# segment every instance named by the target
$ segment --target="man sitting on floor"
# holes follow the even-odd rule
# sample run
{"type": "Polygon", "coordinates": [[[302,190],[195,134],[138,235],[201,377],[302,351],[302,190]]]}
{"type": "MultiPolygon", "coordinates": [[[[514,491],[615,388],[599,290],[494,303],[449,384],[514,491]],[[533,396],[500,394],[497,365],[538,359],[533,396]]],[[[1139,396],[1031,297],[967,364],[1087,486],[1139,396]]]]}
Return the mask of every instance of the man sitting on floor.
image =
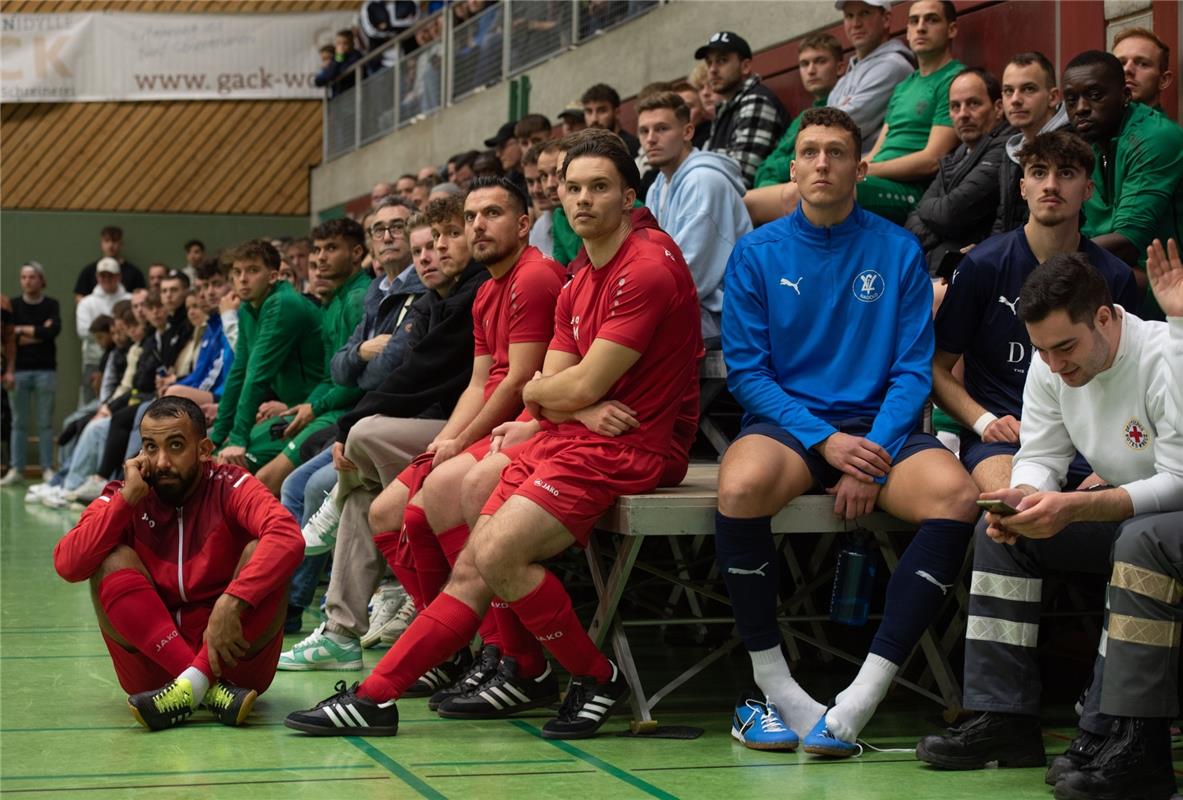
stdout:
{"type": "Polygon", "coordinates": [[[142,451],[124,465],[126,480],[109,483],[100,497],[90,504],[75,527],[54,546],[54,569],[69,582],[89,580],[99,625],[134,717],[151,730],[177,725],[203,704],[225,725],[239,725],[246,719],[257,695],[270,686],[281,646],[286,583],[302,557],[303,542],[294,520],[254,477],[239,467],[215,464],[203,414],[195,402],[168,396],[151,404],[141,422],[142,451]]]}
{"type": "MultiPolygon", "coordinates": [[[[923,255],[913,235],[860,208],[854,201],[854,184],[865,172],[858,126],[842,111],[826,108],[806,110],[797,142],[792,174],[803,195],[797,211],[742,238],[728,263],[724,297],[723,338],[729,388],[746,412],[742,432],[724,455],[719,477],[715,546],[741,637],[751,657],[756,683],[775,707],[760,710],[761,717],[784,716],[779,749],[792,749],[803,732],[806,752],[843,757],[859,752],[855,740],[883,697],[897,672],[936,615],[961,566],[978,512],[974,483],[936,438],[921,431],[921,412],[931,390],[932,289],[923,255]],[[835,496],[834,514],[851,521],[879,507],[919,527],[889,582],[883,621],[859,674],[828,712],[795,682],[781,653],[777,609],[779,555],[771,531],[771,517],[793,499],[818,487],[835,496]]],[[[762,732],[763,719],[736,734],[747,744],[761,745],[747,736],[762,732]]]]}
{"type": "MultiPolygon", "coordinates": [[[[1142,320],[1113,303],[1105,281],[1080,252],[1054,256],[1035,270],[1024,284],[1017,311],[1040,358],[1032,360],[1025,386],[1020,449],[1014,458],[1009,488],[983,494],[981,499],[1001,501],[1012,508],[986,514],[977,526],[966,638],[964,707],[979,712],[944,736],[926,736],[917,747],[917,758],[944,769],[978,769],[995,760],[1001,767],[1033,767],[1047,763],[1039,721],[1041,685],[1037,651],[1044,574],[1052,569],[1110,574],[1111,567],[1128,578],[1115,586],[1148,594],[1163,582],[1148,573],[1139,552],[1147,547],[1178,559],[1180,537],[1169,512],[1183,510],[1183,438],[1167,365],[1168,325],[1142,320]],[[1105,483],[1094,491],[1060,491],[1076,451],[1085,457],[1105,483]]],[[[1079,723],[1079,734],[1065,755],[1053,762],[1046,779],[1051,784],[1091,762],[1109,770],[1141,761],[1140,766],[1101,796],[1168,798],[1175,787],[1169,748],[1169,718],[1142,720],[1131,738],[1120,731],[1126,750],[1097,764],[1115,721],[1101,712],[1102,688],[1118,697],[1144,684],[1144,675],[1107,673],[1098,662],[1079,723]]],[[[1137,615],[1125,592],[1110,591],[1106,637],[1102,639],[1100,660],[1115,640],[1152,647],[1166,634],[1175,648],[1177,634],[1137,615]]],[[[1080,798],[1094,795],[1059,791],[1057,797],[1080,798]]]]}
{"type": "Polygon", "coordinates": [[[678,415],[689,386],[697,387],[697,361],[702,351],[697,298],[688,268],[672,244],[633,234],[629,214],[640,178],[635,162],[615,137],[592,137],[571,147],[564,166],[564,207],[586,246],[591,263],[563,290],[555,313],[556,329],[542,372],[522,390],[528,410],[547,428],[529,443],[504,473],[441,593],[416,620],[365,681],[285,720],[287,726],[320,735],[394,735],[399,718],[394,701],[422,674],[470,641],[495,593],[575,678],[558,717],[545,723],[541,734],[548,738],[585,738],[594,734],[628,690],[620,670],[593,645],[574,612],[569,595],[557,577],[540,563],[587,539],[596,520],[620,495],[653,490],[663,475],[678,415]],[[615,437],[592,433],[571,414],[607,398],[632,409],[640,425],[615,437]]]}

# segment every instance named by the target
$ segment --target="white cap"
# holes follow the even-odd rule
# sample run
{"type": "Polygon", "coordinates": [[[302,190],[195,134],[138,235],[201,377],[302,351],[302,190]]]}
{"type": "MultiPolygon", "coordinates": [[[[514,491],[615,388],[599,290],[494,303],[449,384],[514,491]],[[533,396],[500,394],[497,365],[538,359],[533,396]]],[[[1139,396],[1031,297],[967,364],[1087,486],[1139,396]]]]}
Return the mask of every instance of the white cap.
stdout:
{"type": "Polygon", "coordinates": [[[109,257],[104,257],[97,262],[96,267],[96,273],[112,273],[121,275],[121,268],[119,263],[115,258],[109,257]]]}
{"type": "MultiPolygon", "coordinates": [[[[892,0],[860,0],[870,6],[877,7],[889,11],[892,4],[892,0]]],[[[842,10],[845,4],[846,0],[835,0],[835,9],[842,10]]]]}

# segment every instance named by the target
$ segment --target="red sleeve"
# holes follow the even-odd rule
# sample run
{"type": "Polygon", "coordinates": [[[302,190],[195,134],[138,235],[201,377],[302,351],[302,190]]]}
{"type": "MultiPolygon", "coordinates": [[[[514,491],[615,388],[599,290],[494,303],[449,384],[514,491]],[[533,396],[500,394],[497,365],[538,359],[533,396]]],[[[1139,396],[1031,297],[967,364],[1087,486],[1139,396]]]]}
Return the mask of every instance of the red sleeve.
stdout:
{"type": "Polygon", "coordinates": [[[75,527],[59,540],[54,549],[54,567],[62,578],[70,582],[79,582],[93,575],[108,555],[120,544],[132,544],[132,507],[127,504],[120,492],[122,481],[108,483],[101,495],[86,508],[75,527]]]}
{"type": "Polygon", "coordinates": [[[642,353],[647,350],[656,330],[666,316],[668,300],[678,295],[678,287],[665,265],[651,260],[633,262],[619,277],[611,301],[611,309],[596,333],[596,339],[605,339],[642,353]]]}
{"type": "Polygon", "coordinates": [[[304,557],[304,539],[297,524],[289,511],[283,507],[257,479],[244,471],[239,481],[228,483],[223,498],[225,516],[242,530],[260,541],[250,560],[224,592],[256,606],[267,596],[281,589],[286,585],[304,557]]]}
{"type": "Polygon", "coordinates": [[[534,264],[514,278],[510,288],[507,343],[549,342],[554,328],[556,299],[563,284],[558,272],[545,262],[534,264]]]}
{"type": "Polygon", "coordinates": [[[495,280],[488,280],[480,287],[474,300],[472,310],[474,349],[474,358],[492,353],[487,342],[483,325],[483,321],[486,316],[485,307],[488,301],[489,292],[496,290],[495,280]]]}
{"type": "Polygon", "coordinates": [[[573,280],[563,287],[558,296],[555,306],[553,318],[553,336],[548,347],[549,350],[553,350],[571,353],[578,355],[579,351],[572,332],[571,319],[572,310],[571,298],[575,281],[573,280]]]}

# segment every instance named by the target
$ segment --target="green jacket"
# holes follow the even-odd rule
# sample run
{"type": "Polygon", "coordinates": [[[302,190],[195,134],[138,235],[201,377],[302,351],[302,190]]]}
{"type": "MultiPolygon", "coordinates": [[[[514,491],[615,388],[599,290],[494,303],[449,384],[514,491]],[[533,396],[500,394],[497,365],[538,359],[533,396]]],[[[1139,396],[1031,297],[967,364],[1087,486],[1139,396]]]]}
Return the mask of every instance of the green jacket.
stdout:
{"type": "Polygon", "coordinates": [[[1162,114],[1140,103],[1131,103],[1126,110],[1119,134],[1108,142],[1093,145],[1096,162],[1093,173],[1094,193],[1082,206],[1086,219],[1081,232],[1090,239],[1108,233],[1118,233],[1131,242],[1139,254],[1139,263],[1143,265],[1147,248],[1154,238],[1160,238],[1165,244],[1170,237],[1183,240],[1183,129],[1162,114]]]}
{"type": "MultiPolygon", "coordinates": [[[[790,179],[790,163],[795,153],[795,141],[798,134],[803,116],[803,112],[795,117],[774,149],[757,169],[754,181],[754,188],[787,183],[790,179]]],[[[826,106],[828,97],[814,100],[811,108],[817,108],[826,106]]]]}
{"type": "Polygon", "coordinates": [[[552,212],[553,259],[566,266],[573,260],[582,246],[582,239],[575,233],[566,217],[561,205],[555,207],[552,212]]]}
{"type": "Polygon", "coordinates": [[[259,308],[243,303],[239,310],[239,333],[233,366],[226,380],[216,420],[210,437],[216,445],[247,446],[258,408],[266,400],[272,397],[291,406],[304,401],[323,376],[325,368],[324,342],[321,335],[321,315],[318,308],[286,282],[277,280],[259,308]]]}
{"type": "Polygon", "coordinates": [[[351,335],[364,316],[364,299],[372,279],[368,273],[359,271],[335,291],[328,303],[322,310],[321,334],[324,342],[324,356],[323,377],[305,401],[312,405],[313,413],[318,416],[330,411],[351,408],[364,393],[358,386],[347,387],[336,384],[331,377],[331,361],[334,354],[349,341],[351,335]]]}

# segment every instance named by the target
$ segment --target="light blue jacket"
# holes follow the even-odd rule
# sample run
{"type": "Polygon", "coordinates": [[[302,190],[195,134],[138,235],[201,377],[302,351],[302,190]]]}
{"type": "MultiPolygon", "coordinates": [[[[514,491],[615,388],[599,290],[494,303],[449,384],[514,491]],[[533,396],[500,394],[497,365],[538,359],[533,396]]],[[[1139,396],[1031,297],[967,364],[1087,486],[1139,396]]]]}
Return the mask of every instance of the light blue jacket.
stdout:
{"type": "Polygon", "coordinates": [[[726,155],[693,149],[667,184],[664,174],[659,174],[647,193],[645,205],[654,215],[660,226],[678,244],[689,267],[698,293],[703,338],[719,337],[723,304],[724,274],[731,251],[739,240],[752,230],[751,218],[743,203],[744,183],[738,162],[726,155]]]}
{"type": "Polygon", "coordinates": [[[934,337],[931,310],[933,293],[923,253],[913,234],[857,206],[843,222],[830,228],[814,227],[800,210],[766,225],[743,238],[736,247],[727,268],[723,322],[723,341],[729,389],[747,413],[745,424],[756,421],[776,424],[811,448],[834,433],[839,422],[860,417],[874,420],[867,438],[882,446],[894,459],[907,438],[920,424],[922,408],[930,393],[934,337]]]}

